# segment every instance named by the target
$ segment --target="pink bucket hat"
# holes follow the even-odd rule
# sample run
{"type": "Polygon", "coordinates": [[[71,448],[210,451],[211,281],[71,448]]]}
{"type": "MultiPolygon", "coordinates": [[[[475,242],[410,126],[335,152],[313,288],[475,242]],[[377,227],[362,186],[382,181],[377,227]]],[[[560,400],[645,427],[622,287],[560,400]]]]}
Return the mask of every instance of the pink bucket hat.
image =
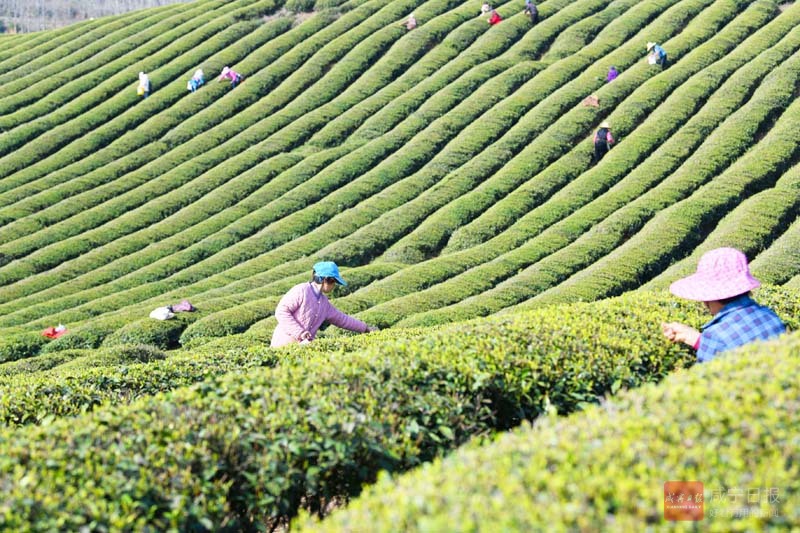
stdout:
{"type": "Polygon", "coordinates": [[[721,300],[744,294],[760,286],[760,282],[750,274],[746,256],[739,250],[725,247],[712,250],[704,254],[699,260],[697,270],[694,274],[674,282],[670,285],[669,289],[673,294],[690,300],[703,301],[712,301],[721,300]]]}

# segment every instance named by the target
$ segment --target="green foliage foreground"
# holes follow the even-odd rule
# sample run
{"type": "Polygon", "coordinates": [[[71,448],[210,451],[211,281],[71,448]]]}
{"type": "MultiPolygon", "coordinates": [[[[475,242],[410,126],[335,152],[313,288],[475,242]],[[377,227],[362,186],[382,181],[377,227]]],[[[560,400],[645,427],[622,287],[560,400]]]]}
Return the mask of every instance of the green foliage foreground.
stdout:
{"type": "MultiPolygon", "coordinates": [[[[331,501],[355,495],[382,470],[404,471],[449,451],[472,437],[512,427],[546,412],[569,413],[616,391],[657,380],[694,359],[686,349],[664,342],[658,323],[669,318],[698,324],[704,319],[696,306],[682,304],[665,294],[638,293],[603,302],[568,305],[451,326],[414,337],[403,337],[402,331],[381,333],[376,343],[352,351],[326,350],[323,343],[281,351],[288,361],[276,367],[211,377],[191,387],[138,400],[126,406],[106,406],[76,419],[48,420],[46,425],[0,431],[0,484],[7,489],[0,505],[0,528],[45,530],[177,528],[201,530],[242,529],[285,521],[303,507],[318,513],[331,501]]],[[[786,291],[772,289],[760,291],[759,300],[774,306],[796,328],[800,299],[786,291]]]]}
{"type": "Polygon", "coordinates": [[[531,426],[503,435],[489,446],[477,441],[449,457],[396,479],[386,476],[349,507],[319,523],[306,518],[299,530],[332,531],[373,531],[641,531],[645,530],[692,531],[731,531],[794,530],[800,520],[798,498],[800,491],[800,404],[796,379],[800,366],[800,334],[782,340],[751,345],[716,360],[670,376],[663,383],[636,390],[568,418],[544,417],[531,426]],[[704,520],[671,522],[664,519],[664,483],[679,480],[703,482],[704,520]]]}

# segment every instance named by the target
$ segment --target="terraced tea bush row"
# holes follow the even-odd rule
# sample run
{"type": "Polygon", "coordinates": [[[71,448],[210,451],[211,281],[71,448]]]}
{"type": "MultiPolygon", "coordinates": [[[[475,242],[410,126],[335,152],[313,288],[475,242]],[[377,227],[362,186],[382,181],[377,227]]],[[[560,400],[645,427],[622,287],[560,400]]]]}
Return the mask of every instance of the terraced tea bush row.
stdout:
{"type": "MultiPolygon", "coordinates": [[[[742,251],[749,257],[755,257],[760,252],[770,247],[777,237],[785,232],[800,212],[800,195],[796,194],[800,186],[800,166],[796,165],[779,178],[774,187],[756,194],[740,203],[735,209],[725,216],[708,236],[690,255],[674,264],[644,286],[650,288],[663,288],[676,279],[693,273],[702,254],[710,250],[724,246],[732,246],[742,251]]],[[[791,272],[797,272],[797,268],[792,268],[788,265],[783,265],[785,269],[776,281],[769,276],[763,280],[769,283],[783,283],[791,272]]]]}
{"type": "MultiPolygon", "coordinates": [[[[129,403],[137,398],[195,383],[207,378],[231,372],[245,372],[259,366],[274,366],[279,360],[274,351],[264,347],[215,353],[207,352],[200,356],[184,354],[173,355],[168,358],[154,347],[145,345],[122,345],[93,351],[89,354],[75,358],[45,371],[27,375],[23,374],[0,380],[0,419],[4,425],[25,425],[90,411],[101,405],[129,403]]],[[[67,351],[38,357],[58,357],[67,351]]]]}
{"type": "Polygon", "coordinates": [[[13,45],[0,56],[0,71],[4,74],[19,68],[54,49],[74,39],[78,36],[91,31],[103,25],[113,22],[114,18],[103,19],[94,21],[87,21],[48,32],[14,36],[15,43],[20,43],[15,46],[13,45]]]}
{"type": "Polygon", "coordinates": [[[750,264],[752,272],[759,278],[767,282],[779,284],[789,283],[791,276],[800,276],[800,220],[796,220],[785,233],[772,242],[769,248],[759,254],[750,264]]]}
{"type": "Polygon", "coordinates": [[[28,331],[21,331],[17,328],[16,331],[6,331],[0,341],[0,363],[8,362],[26,358],[38,353],[41,348],[46,344],[47,339],[38,332],[28,331]]]}
{"type": "Polygon", "coordinates": [[[6,380],[10,382],[16,382],[18,376],[48,370],[79,357],[87,356],[90,352],[86,350],[65,350],[55,353],[40,355],[33,357],[30,356],[23,359],[7,362],[0,364],[0,380],[6,380]]]}
{"type": "Polygon", "coordinates": [[[800,369],[800,337],[796,334],[781,341],[753,345],[665,379],[662,383],[624,393],[605,404],[567,418],[545,417],[535,423],[500,437],[494,443],[476,441],[448,457],[399,477],[384,476],[360,498],[321,522],[306,517],[294,525],[301,531],[358,531],[366,523],[372,531],[425,530],[473,531],[481,529],[551,531],[610,529],[630,531],[663,527],[682,532],[698,527],[715,531],[789,530],[800,517],[794,502],[800,487],[793,464],[797,464],[796,427],[800,422],[794,377],[800,369]],[[705,508],[701,522],[665,522],[665,481],[694,479],[703,483],[700,498],[705,508]],[[714,491],[725,493],[732,487],[749,487],[751,491],[777,491],[772,499],[759,497],[757,502],[737,503],[725,497],[714,499],[714,491]]]}
{"type": "Polygon", "coordinates": [[[65,350],[0,365],[0,418],[2,424],[11,426],[35,424],[58,417],[74,416],[105,406],[127,404],[140,397],[175,389],[216,376],[232,373],[246,374],[255,367],[289,365],[324,352],[349,353],[383,343],[412,338],[431,330],[396,330],[376,334],[317,338],[311,351],[297,347],[279,352],[268,348],[269,341],[246,335],[230,335],[189,351],[174,352],[168,355],[156,347],[145,344],[126,344],[92,350],[65,350]]]}

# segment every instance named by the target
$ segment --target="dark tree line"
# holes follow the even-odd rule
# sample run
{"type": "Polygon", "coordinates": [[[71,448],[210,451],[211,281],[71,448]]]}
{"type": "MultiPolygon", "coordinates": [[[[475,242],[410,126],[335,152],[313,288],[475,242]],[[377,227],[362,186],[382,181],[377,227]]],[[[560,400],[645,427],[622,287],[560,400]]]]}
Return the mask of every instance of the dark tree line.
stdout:
{"type": "Polygon", "coordinates": [[[130,11],[184,2],[188,2],[193,0],[0,0],[0,31],[15,33],[37,31],[56,28],[88,19],[125,13],[130,11]]]}

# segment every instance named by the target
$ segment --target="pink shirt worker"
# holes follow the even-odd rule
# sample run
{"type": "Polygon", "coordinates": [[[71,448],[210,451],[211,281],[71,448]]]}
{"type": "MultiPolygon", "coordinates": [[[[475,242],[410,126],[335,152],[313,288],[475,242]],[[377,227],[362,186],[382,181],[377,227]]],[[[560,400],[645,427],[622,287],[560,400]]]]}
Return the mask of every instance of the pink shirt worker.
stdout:
{"type": "Polygon", "coordinates": [[[295,286],[280,299],[275,312],[278,323],[271,340],[271,347],[278,347],[293,343],[300,343],[312,341],[320,327],[326,321],[341,328],[362,333],[378,330],[338,310],[331,304],[326,295],[334,289],[336,284],[347,285],[340,275],[338,267],[333,261],[317,262],[313,267],[312,280],[295,286]]]}

